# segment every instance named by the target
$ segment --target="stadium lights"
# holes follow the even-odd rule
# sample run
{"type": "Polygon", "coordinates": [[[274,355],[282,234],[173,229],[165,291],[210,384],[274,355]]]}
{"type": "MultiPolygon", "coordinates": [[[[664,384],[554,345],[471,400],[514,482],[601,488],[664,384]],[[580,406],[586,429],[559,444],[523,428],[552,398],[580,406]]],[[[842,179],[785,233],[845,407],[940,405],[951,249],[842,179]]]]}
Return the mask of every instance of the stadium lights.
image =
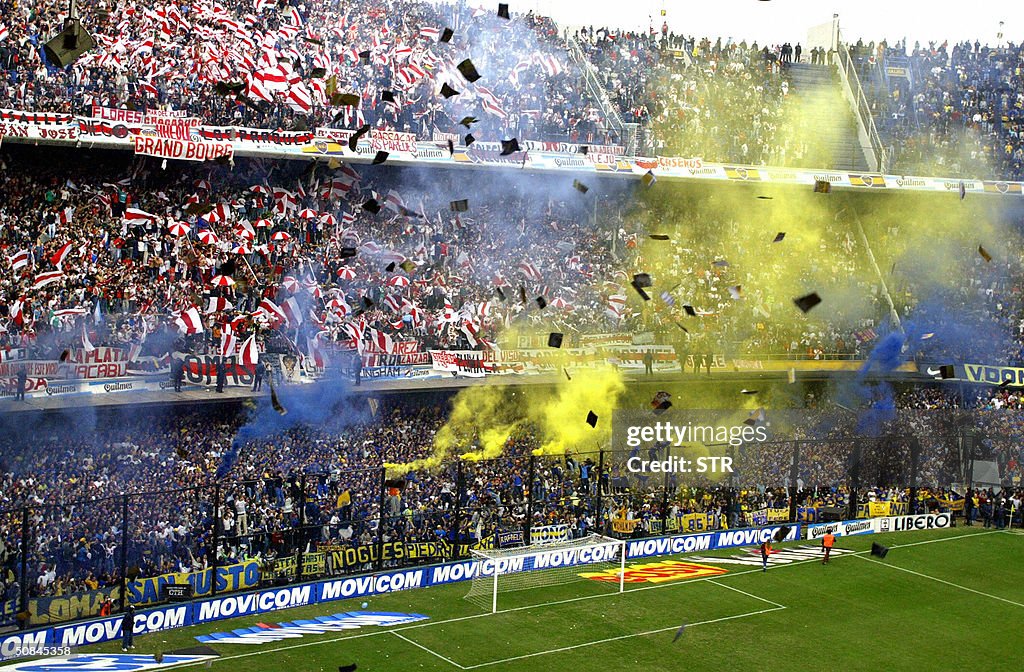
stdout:
{"type": "Polygon", "coordinates": [[[60,32],[43,45],[43,51],[49,61],[63,68],[77,60],[83,54],[96,46],[95,41],[87,31],[82,28],[80,20],[76,14],[75,1],[70,0],[68,15],[60,32]]]}

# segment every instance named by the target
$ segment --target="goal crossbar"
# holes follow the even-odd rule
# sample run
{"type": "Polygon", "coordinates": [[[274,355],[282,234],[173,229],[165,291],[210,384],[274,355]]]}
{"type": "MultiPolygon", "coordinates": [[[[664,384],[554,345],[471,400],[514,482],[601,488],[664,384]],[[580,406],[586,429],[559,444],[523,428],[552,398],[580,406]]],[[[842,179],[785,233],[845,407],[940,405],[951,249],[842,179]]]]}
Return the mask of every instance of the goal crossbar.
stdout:
{"type": "Polygon", "coordinates": [[[624,592],[626,541],[594,534],[584,538],[548,545],[496,550],[472,550],[472,557],[478,564],[467,599],[490,607],[492,613],[497,613],[498,592],[523,590],[563,584],[580,579],[576,573],[582,567],[601,565],[615,568],[617,576],[617,592],[624,592]]]}

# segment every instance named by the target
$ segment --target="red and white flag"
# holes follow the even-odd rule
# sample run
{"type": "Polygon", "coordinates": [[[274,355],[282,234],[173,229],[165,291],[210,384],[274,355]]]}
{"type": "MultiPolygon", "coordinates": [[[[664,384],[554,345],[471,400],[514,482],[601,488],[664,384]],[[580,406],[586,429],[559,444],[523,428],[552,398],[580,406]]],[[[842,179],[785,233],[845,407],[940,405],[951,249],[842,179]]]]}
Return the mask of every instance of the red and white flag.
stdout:
{"type": "Polygon", "coordinates": [[[21,326],[24,322],[23,303],[22,299],[18,299],[11,304],[10,309],[10,316],[12,320],[16,325],[21,326]]]}
{"type": "Polygon", "coordinates": [[[61,224],[66,225],[71,224],[73,220],[74,208],[69,206],[60,211],[58,214],[58,218],[61,224]]]}
{"type": "Polygon", "coordinates": [[[139,222],[152,220],[156,218],[156,215],[151,214],[141,210],[132,208],[127,208],[124,215],[124,219],[130,222],[139,222]]]}
{"type": "Polygon", "coordinates": [[[287,317],[280,307],[268,298],[264,298],[261,302],[257,310],[253,315],[262,315],[266,317],[275,328],[278,324],[286,321],[287,317]]]}
{"type": "Polygon", "coordinates": [[[292,296],[282,303],[280,309],[284,315],[289,327],[297,327],[302,324],[303,320],[302,312],[296,297],[292,296]]]}
{"type": "Polygon", "coordinates": [[[394,344],[393,340],[389,335],[371,327],[370,330],[370,337],[379,350],[386,353],[393,353],[394,349],[394,344]]]}
{"type": "Polygon", "coordinates": [[[327,361],[326,354],[323,349],[321,341],[321,335],[329,332],[321,331],[311,338],[307,337],[307,350],[316,367],[321,369],[326,368],[327,361]]]}
{"type": "Polygon", "coordinates": [[[209,314],[211,313],[234,309],[234,305],[224,297],[217,297],[211,296],[209,299],[208,305],[205,313],[209,314]]]}
{"type": "Polygon", "coordinates": [[[13,271],[17,271],[29,264],[30,260],[30,254],[27,248],[19,251],[9,258],[10,265],[13,271]]]}
{"type": "Polygon", "coordinates": [[[407,209],[400,195],[394,190],[390,190],[386,196],[384,206],[387,208],[392,210],[397,213],[401,213],[407,209]]]}
{"type": "Polygon", "coordinates": [[[259,352],[256,340],[256,335],[252,334],[242,345],[240,353],[239,362],[242,366],[248,368],[255,367],[258,362],[259,356],[259,352]]]}
{"type": "Polygon", "coordinates": [[[60,280],[64,274],[62,271],[53,271],[39,274],[35,276],[32,288],[34,290],[40,289],[60,280]]]}
{"type": "Polygon", "coordinates": [[[63,263],[71,249],[72,245],[72,242],[68,242],[63,245],[51,256],[50,260],[53,265],[60,269],[63,263]]]}
{"type": "Polygon", "coordinates": [[[188,334],[203,333],[204,329],[201,317],[197,309],[193,306],[181,313],[174,323],[178,326],[179,331],[188,334]]]}
{"type": "Polygon", "coordinates": [[[541,281],[542,277],[540,272],[535,265],[529,262],[521,262],[518,267],[519,271],[528,279],[536,281],[541,281]]]}
{"type": "Polygon", "coordinates": [[[220,353],[221,357],[230,357],[235,355],[237,350],[237,338],[230,323],[224,325],[222,333],[220,347],[220,353]]]}

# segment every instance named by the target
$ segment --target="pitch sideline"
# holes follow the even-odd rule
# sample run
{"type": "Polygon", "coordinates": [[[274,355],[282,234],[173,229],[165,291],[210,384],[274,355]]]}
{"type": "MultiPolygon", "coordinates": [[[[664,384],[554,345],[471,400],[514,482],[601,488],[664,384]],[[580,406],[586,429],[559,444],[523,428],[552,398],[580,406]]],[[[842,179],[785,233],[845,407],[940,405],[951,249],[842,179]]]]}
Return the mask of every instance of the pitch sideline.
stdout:
{"type": "MultiPolygon", "coordinates": [[[[490,613],[477,614],[438,621],[428,621],[387,630],[323,639],[269,649],[219,657],[215,662],[241,659],[253,656],[265,655],[352,639],[376,636],[425,627],[429,627],[497,615],[490,613]]],[[[684,586],[723,577],[717,576],[676,583],[670,583],[628,590],[624,593],[612,593],[574,598],[541,604],[502,610],[496,614],[508,613],[591,599],[604,598],[648,590],[684,586]]],[[[1000,532],[1004,530],[993,530],[986,532],[968,533],[936,539],[891,546],[890,548],[901,548],[978,537],[1000,532]]],[[[818,562],[817,558],[770,567],[772,571],[788,567],[818,562]]],[[[761,568],[727,574],[723,576],[729,577],[761,572],[761,568]]],[[[196,666],[201,663],[186,663],[178,665],[170,666],[162,669],[183,669],[196,666]]],[[[865,550],[841,556],[860,555],[871,551],[865,550]]]]}

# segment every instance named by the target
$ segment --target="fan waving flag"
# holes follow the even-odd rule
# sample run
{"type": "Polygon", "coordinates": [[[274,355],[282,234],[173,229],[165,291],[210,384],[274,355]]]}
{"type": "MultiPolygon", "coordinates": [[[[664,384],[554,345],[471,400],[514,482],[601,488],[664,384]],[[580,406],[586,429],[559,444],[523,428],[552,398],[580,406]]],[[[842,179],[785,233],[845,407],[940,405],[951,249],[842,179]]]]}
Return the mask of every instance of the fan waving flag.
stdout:
{"type": "Polygon", "coordinates": [[[258,362],[259,356],[259,352],[256,340],[256,335],[253,334],[244,342],[241,348],[239,362],[244,367],[250,368],[255,367],[258,362]]]}
{"type": "Polygon", "coordinates": [[[53,271],[36,275],[32,287],[33,290],[38,290],[60,280],[64,275],[62,271],[53,271]]]}
{"type": "Polygon", "coordinates": [[[288,327],[297,327],[303,323],[303,317],[300,305],[294,296],[289,298],[281,304],[280,309],[284,313],[288,327]]]}
{"type": "Polygon", "coordinates": [[[72,242],[68,242],[63,245],[51,256],[50,260],[53,265],[60,269],[63,263],[71,249],[72,245],[72,242]]]}
{"type": "Polygon", "coordinates": [[[132,208],[127,208],[124,215],[124,219],[130,222],[141,222],[156,219],[156,215],[151,214],[144,211],[132,208]]]}
{"type": "Polygon", "coordinates": [[[9,258],[12,271],[17,271],[29,264],[30,260],[30,254],[27,248],[19,251],[9,258]]]}
{"type": "Polygon", "coordinates": [[[192,334],[203,333],[204,330],[201,317],[197,309],[194,306],[182,312],[175,322],[178,327],[179,331],[188,334],[192,334]]]}
{"type": "Polygon", "coordinates": [[[237,338],[230,323],[226,323],[222,332],[220,356],[224,357],[230,357],[236,355],[237,345],[237,338]]]}

